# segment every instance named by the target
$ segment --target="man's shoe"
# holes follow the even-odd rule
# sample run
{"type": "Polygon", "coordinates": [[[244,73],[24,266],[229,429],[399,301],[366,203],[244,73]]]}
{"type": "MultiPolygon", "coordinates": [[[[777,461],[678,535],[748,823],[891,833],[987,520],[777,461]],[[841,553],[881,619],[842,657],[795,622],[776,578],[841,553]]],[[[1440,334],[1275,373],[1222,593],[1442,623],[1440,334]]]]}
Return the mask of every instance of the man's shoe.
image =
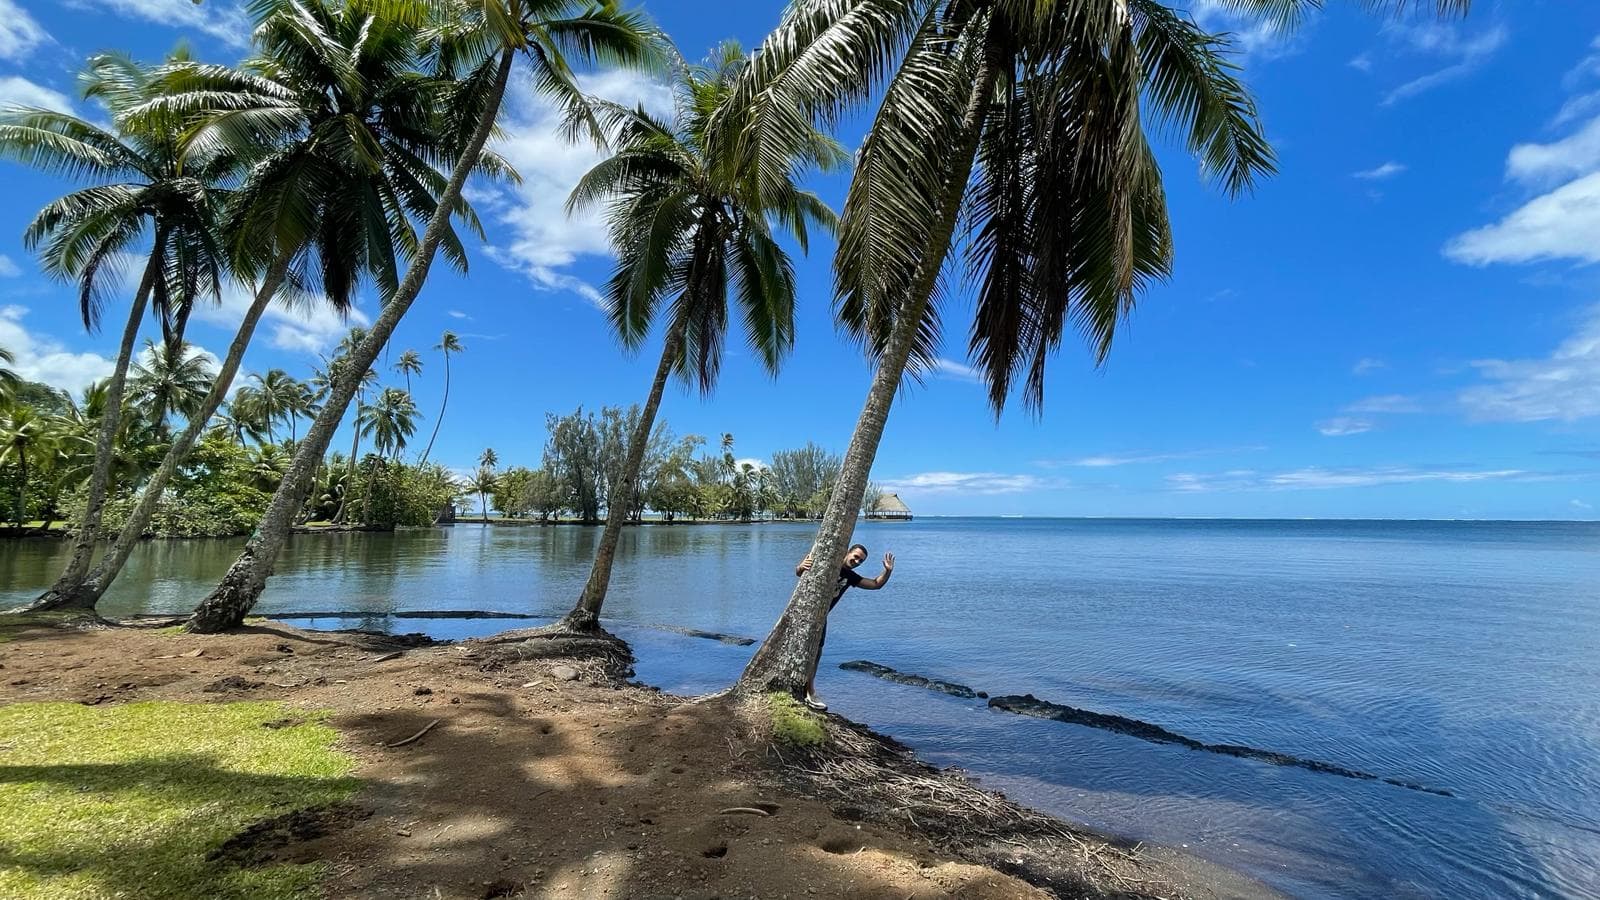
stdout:
{"type": "Polygon", "coordinates": [[[827,704],[819,700],[813,696],[808,695],[804,699],[804,704],[813,711],[821,712],[825,712],[828,708],[827,704]]]}

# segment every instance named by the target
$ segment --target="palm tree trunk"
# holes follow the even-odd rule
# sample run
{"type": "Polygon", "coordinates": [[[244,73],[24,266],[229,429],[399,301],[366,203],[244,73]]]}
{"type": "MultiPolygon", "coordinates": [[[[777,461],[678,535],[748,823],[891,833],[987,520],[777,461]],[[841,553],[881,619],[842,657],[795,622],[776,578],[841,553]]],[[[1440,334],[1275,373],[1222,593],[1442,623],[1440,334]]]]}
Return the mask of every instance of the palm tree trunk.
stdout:
{"type": "Polygon", "coordinates": [[[599,629],[599,615],[607,592],[617,546],[623,526],[628,518],[649,438],[673,364],[680,351],[684,334],[679,326],[668,334],[648,398],[630,440],[622,478],[609,499],[607,517],[589,578],[577,603],[560,624],[568,631],[593,632],[599,629]]]}
{"type": "Polygon", "coordinates": [[[65,596],[76,592],[89,571],[97,541],[115,453],[115,442],[120,420],[127,373],[149,298],[162,271],[161,258],[166,234],[158,232],[147,266],[129,312],[111,379],[108,385],[97,441],[95,459],[88,486],[85,511],[74,536],[73,552],[66,566],[54,585],[37,600],[33,608],[65,608],[65,596]]]}
{"type": "Polygon", "coordinates": [[[19,447],[18,451],[19,469],[19,482],[14,507],[14,517],[18,534],[20,535],[24,525],[25,506],[28,475],[27,452],[25,447],[19,447]]]}
{"type": "Polygon", "coordinates": [[[344,520],[350,492],[354,485],[357,472],[360,431],[360,423],[359,419],[362,402],[358,391],[358,398],[356,402],[357,416],[352,423],[353,431],[348,483],[346,489],[340,499],[340,504],[332,521],[336,524],[341,524],[344,520]]]}
{"type": "Polygon", "coordinates": [[[212,386],[198,408],[189,418],[183,432],[168,450],[159,466],[148,480],[138,502],[109,550],[86,579],[69,591],[51,590],[69,598],[75,608],[93,608],[119,574],[150,522],[166,486],[203,434],[210,419],[223,402],[242,363],[243,357],[261,318],[286,278],[290,260],[284,255],[267,272],[241,322],[212,386]]]}
{"type": "Polygon", "coordinates": [[[449,361],[450,355],[449,350],[444,350],[444,356],[445,378],[443,396],[440,412],[438,416],[428,444],[419,463],[425,463],[429,456],[440,429],[448,401],[450,386],[450,368],[449,361]]]}
{"type": "Polygon", "coordinates": [[[416,258],[395,294],[382,311],[371,330],[353,352],[347,371],[333,384],[328,402],[309,429],[257,530],[217,587],[200,603],[188,623],[190,631],[209,634],[238,626],[260,596],[288,534],[296,510],[303,504],[310,477],[321,460],[360,383],[362,374],[369,368],[403,316],[419,294],[467,178],[477,162],[497,117],[514,59],[514,50],[506,49],[501,54],[494,90],[469,142],[456,165],[424,233],[416,258]]]}
{"type": "Polygon", "coordinates": [[[941,206],[941,219],[931,231],[912,290],[901,304],[825,512],[811,553],[814,563],[798,583],[782,616],[739,678],[734,690],[744,693],[783,691],[799,696],[814,673],[830,603],[887,419],[959,220],[960,207],[975,162],[983,117],[998,73],[996,56],[990,51],[981,65],[962,120],[962,139],[941,206]]]}

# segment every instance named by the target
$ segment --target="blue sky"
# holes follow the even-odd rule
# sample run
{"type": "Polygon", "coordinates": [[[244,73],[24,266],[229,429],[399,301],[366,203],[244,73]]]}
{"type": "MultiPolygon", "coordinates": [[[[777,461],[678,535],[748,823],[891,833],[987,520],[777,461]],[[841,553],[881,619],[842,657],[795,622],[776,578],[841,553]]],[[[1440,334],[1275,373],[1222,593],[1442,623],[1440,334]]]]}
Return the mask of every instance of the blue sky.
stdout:
{"type": "MultiPolygon", "coordinates": [[[[1230,21],[1204,0],[1193,11],[1207,25],[1236,31],[1282,170],[1249,197],[1232,202],[1198,182],[1193,164],[1169,145],[1162,152],[1178,249],[1175,278],[1147,293],[1104,369],[1071,344],[1054,360],[1042,420],[1014,409],[996,421],[964,366],[968,300],[958,294],[947,309],[946,366],[898,401],[874,473],[922,514],[1594,518],[1600,498],[1600,6],[1565,2],[1480,3],[1465,22],[1385,21],[1338,2],[1290,36],[1230,21]]],[[[415,390],[431,429],[443,376],[434,346],[444,328],[458,331],[469,351],[454,361],[452,394],[435,457],[464,469],[489,445],[504,463],[538,464],[545,412],[637,402],[647,387],[658,343],[634,358],[622,355],[590,298],[610,266],[601,223],[560,214],[566,191],[597,152],[560,144],[524,84],[513,96],[505,151],[527,178],[520,189],[472,188],[491,231],[465,278],[439,267],[394,344],[423,350],[428,366],[415,390]]],[[[801,292],[797,350],[776,382],[764,375],[734,336],[719,391],[707,400],[675,387],[662,409],[677,433],[735,434],[739,456],[760,460],[809,440],[843,450],[868,383],[868,364],[832,327],[828,242],[798,262],[801,292]]],[[[231,61],[243,53],[247,22],[234,5],[213,0],[0,0],[0,103],[88,106],[74,100],[74,73],[88,52],[114,48],[155,59],[185,36],[202,57],[231,61]]],[[[19,239],[30,214],[67,185],[8,164],[0,172],[8,201],[0,211],[0,345],[13,349],[23,374],[73,389],[108,371],[115,333],[83,334],[71,291],[42,277],[19,239]]],[[[663,0],[645,6],[691,57],[729,36],[755,45],[779,16],[778,0],[723,4],[663,0]]],[[[251,372],[282,366],[300,378],[346,327],[330,315],[280,312],[265,324],[245,364],[251,372]]],[[[587,83],[597,93],[647,101],[661,89],[632,74],[596,73],[587,83]]],[[[192,327],[192,340],[215,351],[227,345],[239,296],[192,327]]],[[[843,177],[815,182],[830,202],[843,195],[843,177]]]]}

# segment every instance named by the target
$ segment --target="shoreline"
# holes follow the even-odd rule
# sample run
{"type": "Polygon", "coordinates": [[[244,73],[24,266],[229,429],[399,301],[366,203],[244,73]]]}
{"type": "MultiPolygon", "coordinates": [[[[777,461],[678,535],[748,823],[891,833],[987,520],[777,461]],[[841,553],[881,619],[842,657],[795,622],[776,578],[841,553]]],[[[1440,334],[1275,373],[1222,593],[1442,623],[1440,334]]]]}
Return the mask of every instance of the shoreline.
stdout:
{"type": "MultiPolygon", "coordinates": [[[[761,715],[720,700],[679,698],[631,681],[631,667],[553,657],[522,658],[487,640],[426,644],[392,636],[307,630],[272,622],[215,638],[176,634],[150,623],[111,629],[75,630],[13,623],[0,633],[0,657],[6,669],[0,704],[69,700],[96,706],[151,700],[270,700],[301,708],[331,709],[341,744],[360,760],[356,775],[369,784],[357,798],[375,811],[301,850],[338,860],[357,852],[369,863],[337,872],[325,886],[332,896],[366,896],[415,883],[410,842],[391,826],[406,793],[427,792],[441,821],[460,817],[454,799],[499,793],[490,770],[504,764],[506,776],[535,764],[563,774],[529,784],[548,794],[577,779],[595,785],[570,800],[593,815],[579,833],[522,821],[510,854],[488,839],[453,848],[452,855],[486,855],[477,869],[460,860],[432,860],[441,896],[631,896],[642,884],[692,897],[806,895],[805,886],[834,886],[846,895],[885,896],[1268,898],[1282,896],[1242,874],[1171,848],[1137,847],[1013,803],[951,771],[934,769],[898,742],[836,715],[826,716],[827,745],[796,750],[761,734],[761,715]],[[631,888],[621,893],[596,890],[596,865],[557,875],[548,864],[529,868],[575,842],[584,846],[580,859],[612,855],[631,888]],[[778,815],[723,815],[685,798],[712,795],[736,809],[752,790],[782,807],[778,815]],[[515,893],[486,894],[478,882],[455,884],[468,871],[509,870],[515,893]],[[584,742],[551,747],[550,734],[625,736],[626,748],[584,742]],[[373,748],[429,727],[408,753],[373,748]],[[625,823],[614,814],[627,805],[663,807],[625,823]],[[403,763],[426,757],[429,782],[403,763]],[[695,860],[683,838],[709,844],[695,860]],[[661,772],[659,754],[680,757],[661,772]],[[432,747],[465,742],[447,753],[432,747]],[[414,785],[396,795],[395,781],[414,785]],[[637,839],[617,844],[622,831],[637,839]]],[[[465,803],[502,825],[527,811],[480,796],[465,803]]]]}

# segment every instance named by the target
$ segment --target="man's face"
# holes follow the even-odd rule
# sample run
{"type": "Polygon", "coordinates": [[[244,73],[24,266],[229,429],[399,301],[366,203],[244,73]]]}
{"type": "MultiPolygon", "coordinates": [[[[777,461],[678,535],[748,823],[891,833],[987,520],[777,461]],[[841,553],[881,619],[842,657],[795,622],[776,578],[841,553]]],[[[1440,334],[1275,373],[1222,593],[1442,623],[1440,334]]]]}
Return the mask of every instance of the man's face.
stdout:
{"type": "Polygon", "coordinates": [[[863,563],[867,557],[867,551],[859,547],[854,547],[848,551],[843,563],[849,568],[855,568],[863,563]]]}

